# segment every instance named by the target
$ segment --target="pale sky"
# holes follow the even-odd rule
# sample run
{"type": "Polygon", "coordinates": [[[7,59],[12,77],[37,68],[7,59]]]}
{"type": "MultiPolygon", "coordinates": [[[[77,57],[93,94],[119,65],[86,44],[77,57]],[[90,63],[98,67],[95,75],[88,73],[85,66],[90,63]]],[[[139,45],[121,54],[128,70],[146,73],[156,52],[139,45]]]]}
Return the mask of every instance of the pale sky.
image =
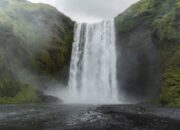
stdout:
{"type": "Polygon", "coordinates": [[[54,6],[60,11],[70,17],[74,20],[78,22],[94,22],[99,21],[105,19],[111,19],[113,18],[122,12],[126,9],[131,5],[138,1],[139,0],[28,0],[35,3],[45,3],[50,4],[54,6]]]}

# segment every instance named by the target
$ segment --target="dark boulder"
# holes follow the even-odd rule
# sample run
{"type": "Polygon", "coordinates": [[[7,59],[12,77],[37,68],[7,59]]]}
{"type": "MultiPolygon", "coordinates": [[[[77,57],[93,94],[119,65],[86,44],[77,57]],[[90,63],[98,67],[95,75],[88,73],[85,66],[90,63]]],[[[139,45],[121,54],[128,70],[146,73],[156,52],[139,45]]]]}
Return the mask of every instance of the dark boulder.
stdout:
{"type": "Polygon", "coordinates": [[[54,96],[47,95],[43,95],[41,98],[42,103],[62,103],[64,102],[60,99],[54,96]]]}

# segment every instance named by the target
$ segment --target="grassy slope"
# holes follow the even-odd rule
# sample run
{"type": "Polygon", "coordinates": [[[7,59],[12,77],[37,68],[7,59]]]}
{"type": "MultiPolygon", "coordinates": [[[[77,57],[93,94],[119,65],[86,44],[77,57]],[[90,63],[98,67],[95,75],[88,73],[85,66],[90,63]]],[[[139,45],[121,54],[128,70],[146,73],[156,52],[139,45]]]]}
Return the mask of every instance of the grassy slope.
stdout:
{"type": "Polygon", "coordinates": [[[47,80],[57,80],[66,79],[68,72],[66,68],[68,68],[70,62],[71,48],[73,37],[73,27],[74,23],[70,19],[59,12],[54,8],[50,6],[43,4],[33,4],[24,0],[1,0],[0,3],[0,72],[0,103],[19,103],[39,101],[37,89],[45,85],[47,80]]]}
{"type": "MultiPolygon", "coordinates": [[[[140,27],[140,26],[145,28],[145,30],[149,31],[151,34],[150,40],[151,39],[158,49],[160,54],[161,63],[161,67],[163,75],[163,84],[161,88],[161,93],[160,100],[162,104],[169,106],[180,106],[180,50],[180,14],[180,4],[179,0],[141,0],[141,1],[131,7],[126,11],[122,14],[117,17],[116,20],[116,24],[118,35],[128,35],[136,31],[136,29],[140,27]]],[[[140,42],[144,40],[145,39],[140,39],[139,43],[140,42]]],[[[145,38],[148,40],[149,36],[145,38]]],[[[143,31],[141,34],[143,35],[143,31]]],[[[146,43],[141,43],[144,44],[146,43]]]]}

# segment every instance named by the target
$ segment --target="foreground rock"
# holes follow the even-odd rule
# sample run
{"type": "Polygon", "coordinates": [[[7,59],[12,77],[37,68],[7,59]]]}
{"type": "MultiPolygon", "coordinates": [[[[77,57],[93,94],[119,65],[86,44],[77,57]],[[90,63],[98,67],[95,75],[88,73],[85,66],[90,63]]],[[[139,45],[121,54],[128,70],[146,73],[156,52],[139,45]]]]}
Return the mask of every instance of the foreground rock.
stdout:
{"type": "Polygon", "coordinates": [[[44,95],[42,96],[41,97],[41,102],[44,103],[62,103],[64,102],[60,99],[54,96],[48,95],[44,95]]]}

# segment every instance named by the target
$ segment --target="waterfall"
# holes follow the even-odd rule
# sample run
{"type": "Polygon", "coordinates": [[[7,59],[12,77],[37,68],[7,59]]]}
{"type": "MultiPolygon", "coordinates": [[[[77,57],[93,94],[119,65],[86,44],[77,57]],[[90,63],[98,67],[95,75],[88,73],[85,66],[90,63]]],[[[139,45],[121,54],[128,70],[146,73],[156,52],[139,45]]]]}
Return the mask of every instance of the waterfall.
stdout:
{"type": "Polygon", "coordinates": [[[116,75],[116,56],[115,39],[115,35],[114,20],[108,20],[98,23],[93,23],[89,24],[83,23],[76,23],[75,26],[74,40],[72,54],[70,70],[70,75],[68,87],[69,87],[69,94],[70,102],[77,103],[118,103],[118,93],[116,75]]]}

